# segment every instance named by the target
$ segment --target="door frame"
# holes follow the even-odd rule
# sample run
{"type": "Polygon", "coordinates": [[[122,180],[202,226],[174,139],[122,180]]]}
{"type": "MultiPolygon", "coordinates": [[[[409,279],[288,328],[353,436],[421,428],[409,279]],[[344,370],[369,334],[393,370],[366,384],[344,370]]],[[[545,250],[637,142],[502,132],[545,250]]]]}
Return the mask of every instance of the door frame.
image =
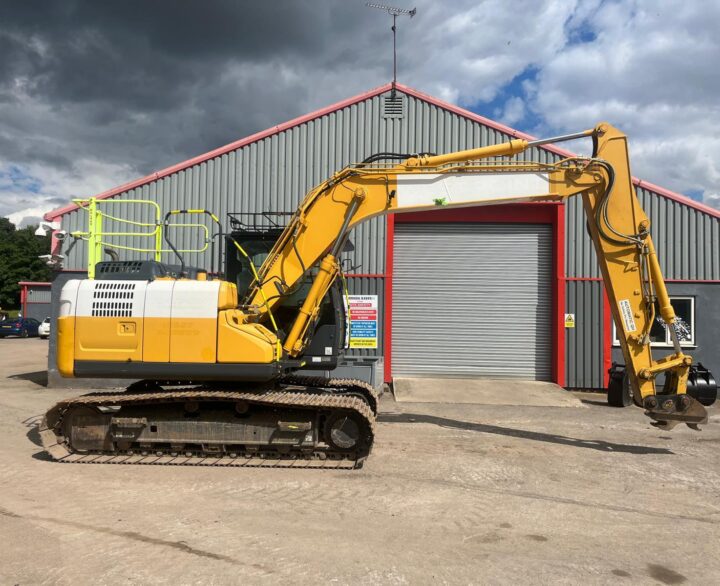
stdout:
{"type": "Polygon", "coordinates": [[[384,380],[388,383],[392,382],[392,323],[395,223],[481,223],[504,224],[549,224],[552,230],[553,252],[552,299],[551,305],[553,313],[551,317],[552,344],[551,373],[552,381],[561,386],[565,385],[565,337],[564,322],[565,300],[565,208],[562,202],[540,202],[471,207],[459,209],[437,210],[400,214],[392,214],[387,217],[385,289],[384,294],[384,380]]]}

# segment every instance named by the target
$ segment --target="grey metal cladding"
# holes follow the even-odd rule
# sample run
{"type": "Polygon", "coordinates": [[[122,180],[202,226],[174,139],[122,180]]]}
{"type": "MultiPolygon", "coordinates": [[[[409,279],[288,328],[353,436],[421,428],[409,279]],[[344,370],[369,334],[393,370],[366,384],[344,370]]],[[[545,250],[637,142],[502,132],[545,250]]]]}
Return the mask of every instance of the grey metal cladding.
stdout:
{"type": "MultiPolygon", "coordinates": [[[[359,161],[376,152],[389,151],[410,153],[427,151],[439,153],[491,144],[508,140],[510,136],[414,97],[399,93],[403,100],[403,117],[384,117],[382,107],[385,93],[320,117],[118,195],[112,199],[153,199],[164,212],[170,209],[207,208],[222,217],[228,212],[293,211],[308,190],[349,163],[359,161]]],[[[385,219],[377,218],[357,227],[352,236],[355,252],[345,256],[347,265],[357,272],[368,274],[384,274],[385,256],[385,219]]],[[[85,269],[87,251],[84,242],[77,242],[65,263],[67,269],[85,269]]],[[[81,210],[68,213],[62,219],[64,229],[72,231],[87,229],[87,212],[81,210]]],[[[147,222],[152,220],[149,207],[128,205],[122,215],[132,220],[147,222]]],[[[183,230],[176,233],[177,244],[184,249],[198,247],[198,231],[183,230]]],[[[543,150],[533,149],[523,157],[548,162],[557,157],[543,150]]],[[[187,254],[187,262],[210,267],[209,251],[202,256],[187,254]]],[[[148,246],[148,239],[135,238],[128,240],[132,247],[148,246]]],[[[139,258],[144,255],[123,251],[122,258],[139,258]]],[[[196,222],[198,217],[188,216],[176,221],[196,222]]],[[[107,221],[106,228],[127,229],[107,221]]],[[[171,255],[166,254],[163,259],[172,261],[171,255]]]]}
{"type": "MultiPolygon", "coordinates": [[[[382,118],[380,107],[380,97],[378,96],[302,124],[118,195],[112,199],[151,199],[157,202],[164,212],[170,209],[209,209],[224,220],[226,212],[294,211],[308,190],[349,163],[358,161],[375,152],[400,150],[407,124],[404,118],[382,118]]],[[[355,247],[348,264],[361,273],[383,274],[385,258],[385,218],[376,218],[358,227],[352,237],[355,247]]],[[[63,229],[70,231],[85,230],[87,225],[87,211],[76,210],[62,217],[63,229]]],[[[82,241],[72,248],[65,265],[69,269],[83,269],[86,263],[86,247],[82,241]]],[[[151,222],[149,206],[127,205],[121,214],[132,221],[151,222]]],[[[198,231],[177,231],[176,243],[180,249],[196,248],[198,244],[198,231]]],[[[210,251],[199,257],[187,254],[188,262],[210,267],[210,251]]],[[[134,247],[147,244],[148,240],[136,237],[122,242],[134,247]]],[[[177,221],[192,222],[200,221],[211,227],[206,219],[195,216],[178,217],[177,221]]],[[[143,254],[122,251],[123,258],[141,258],[143,254]]],[[[104,228],[121,230],[118,224],[109,220],[104,228]]],[[[165,254],[164,260],[172,260],[171,255],[165,254]]]]}
{"type": "Polygon", "coordinates": [[[26,309],[25,318],[30,318],[35,319],[41,322],[50,315],[51,311],[51,305],[48,301],[48,303],[31,303],[27,304],[26,309]]]}
{"type": "MultiPolygon", "coordinates": [[[[164,211],[173,208],[207,208],[223,217],[227,211],[254,212],[268,210],[293,210],[308,190],[340,168],[379,151],[414,152],[427,151],[439,153],[497,143],[510,139],[509,135],[400,91],[404,104],[402,117],[384,117],[382,106],[385,94],[356,103],[121,194],[115,198],[155,199],[164,211]]],[[[652,222],[652,230],[663,269],[669,279],[720,279],[720,219],[639,187],[638,195],[652,222]]],[[[576,196],[566,204],[566,274],[571,277],[599,277],[594,251],[587,235],[581,200],[576,196]]],[[[346,256],[354,272],[383,275],[385,268],[385,219],[378,218],[358,227],[352,237],[356,252],[346,256]]],[[[65,230],[85,230],[87,221],[85,211],[73,211],[62,217],[65,230]]],[[[86,265],[85,243],[79,242],[67,257],[66,268],[81,269],[86,265]]],[[[560,157],[546,150],[534,148],[519,158],[549,163],[560,157]]],[[[184,232],[177,242],[185,249],[197,245],[197,233],[184,232]]],[[[210,267],[209,251],[201,258],[188,254],[188,262],[210,267]]],[[[147,211],[134,206],[128,218],[150,220],[147,211]]],[[[136,237],[134,245],[143,241],[136,237]]],[[[128,254],[131,259],[140,255],[128,254]]]]}
{"type": "Polygon", "coordinates": [[[596,278],[600,276],[594,246],[587,232],[586,219],[581,197],[573,197],[566,201],[565,208],[565,271],[567,277],[587,277],[596,278]]]}
{"type": "Polygon", "coordinates": [[[27,294],[27,302],[31,304],[34,303],[45,303],[49,304],[51,301],[51,292],[50,287],[41,287],[29,286],[27,294]]]}
{"type": "MultiPolygon", "coordinates": [[[[641,204],[651,223],[651,233],[665,278],[688,280],[720,280],[720,219],[694,208],[641,187],[637,187],[636,192],[641,204]]],[[[570,277],[600,277],[595,252],[587,233],[581,197],[573,197],[566,203],[566,274],[570,277]]]]}
{"type": "Polygon", "coordinates": [[[566,343],[565,386],[569,388],[603,388],[604,371],[603,314],[602,282],[598,281],[567,281],[566,286],[566,312],[575,314],[575,328],[565,328],[565,339],[566,343]]]}

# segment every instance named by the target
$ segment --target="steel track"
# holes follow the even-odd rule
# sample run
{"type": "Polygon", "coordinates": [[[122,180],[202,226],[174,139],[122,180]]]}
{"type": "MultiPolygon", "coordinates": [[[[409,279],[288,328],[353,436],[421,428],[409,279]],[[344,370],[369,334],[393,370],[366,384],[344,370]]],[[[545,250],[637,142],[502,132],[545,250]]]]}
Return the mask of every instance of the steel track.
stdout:
{"type": "Polygon", "coordinates": [[[282,388],[257,391],[237,391],[207,388],[185,388],[170,390],[131,392],[95,392],[59,402],[48,411],[42,421],[39,430],[43,446],[53,459],[61,462],[74,463],[215,466],[246,467],[278,467],[348,469],[359,468],[369,454],[374,436],[377,396],[369,385],[360,381],[345,379],[324,379],[320,377],[289,377],[282,381],[282,388]],[[362,452],[346,453],[329,449],[313,449],[311,454],[296,452],[282,453],[259,446],[254,454],[235,455],[195,452],[190,455],[168,454],[166,450],[156,452],[150,449],[140,452],[106,452],[76,453],[61,432],[63,415],[72,407],[80,406],[99,407],[188,402],[212,401],[243,402],[270,407],[285,407],[309,410],[352,412],[366,423],[369,437],[362,452]]]}
{"type": "Polygon", "coordinates": [[[279,381],[281,384],[289,386],[297,386],[306,388],[325,389],[330,389],[334,391],[339,391],[346,390],[363,397],[375,415],[378,413],[378,394],[370,384],[358,379],[336,378],[326,378],[318,376],[293,375],[284,376],[279,381]]]}

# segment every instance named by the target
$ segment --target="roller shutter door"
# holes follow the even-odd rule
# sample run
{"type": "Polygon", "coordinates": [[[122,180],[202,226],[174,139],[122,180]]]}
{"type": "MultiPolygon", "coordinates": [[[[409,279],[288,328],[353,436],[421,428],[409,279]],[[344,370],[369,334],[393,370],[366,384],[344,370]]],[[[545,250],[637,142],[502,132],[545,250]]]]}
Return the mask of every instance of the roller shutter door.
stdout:
{"type": "Polygon", "coordinates": [[[426,376],[431,377],[454,376],[551,380],[552,346],[552,230],[551,225],[463,223],[397,223],[395,227],[392,312],[392,371],[394,377],[426,376]]]}

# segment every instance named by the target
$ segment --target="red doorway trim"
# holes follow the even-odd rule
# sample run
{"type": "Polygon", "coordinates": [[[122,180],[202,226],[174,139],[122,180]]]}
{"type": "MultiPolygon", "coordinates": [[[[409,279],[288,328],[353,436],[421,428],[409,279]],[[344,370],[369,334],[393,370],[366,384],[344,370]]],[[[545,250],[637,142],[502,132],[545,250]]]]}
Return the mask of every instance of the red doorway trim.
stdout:
{"type": "Polygon", "coordinates": [[[392,315],[394,260],[394,236],[396,223],[463,222],[467,223],[550,224],[553,232],[554,276],[552,288],[554,314],[552,376],[553,381],[562,387],[565,383],[565,337],[564,322],[565,296],[564,257],[565,211],[563,203],[527,203],[444,210],[438,210],[392,215],[387,218],[386,275],[385,283],[384,346],[384,382],[392,382],[392,315]]]}
{"type": "Polygon", "coordinates": [[[612,318],[609,300],[605,286],[603,284],[603,312],[602,314],[603,324],[603,386],[607,389],[609,382],[609,372],[612,362],[612,318]]]}
{"type": "Polygon", "coordinates": [[[392,381],[392,317],[394,266],[394,243],[395,221],[396,218],[394,214],[389,214],[386,220],[386,256],[385,269],[384,312],[384,381],[388,383],[392,381]]]}
{"type": "Polygon", "coordinates": [[[553,226],[555,271],[556,277],[553,281],[553,297],[555,304],[555,334],[553,340],[554,361],[553,378],[554,382],[560,386],[565,386],[566,362],[565,358],[566,336],[565,323],[566,293],[565,270],[565,206],[561,203],[554,205],[555,211],[553,226]]]}

